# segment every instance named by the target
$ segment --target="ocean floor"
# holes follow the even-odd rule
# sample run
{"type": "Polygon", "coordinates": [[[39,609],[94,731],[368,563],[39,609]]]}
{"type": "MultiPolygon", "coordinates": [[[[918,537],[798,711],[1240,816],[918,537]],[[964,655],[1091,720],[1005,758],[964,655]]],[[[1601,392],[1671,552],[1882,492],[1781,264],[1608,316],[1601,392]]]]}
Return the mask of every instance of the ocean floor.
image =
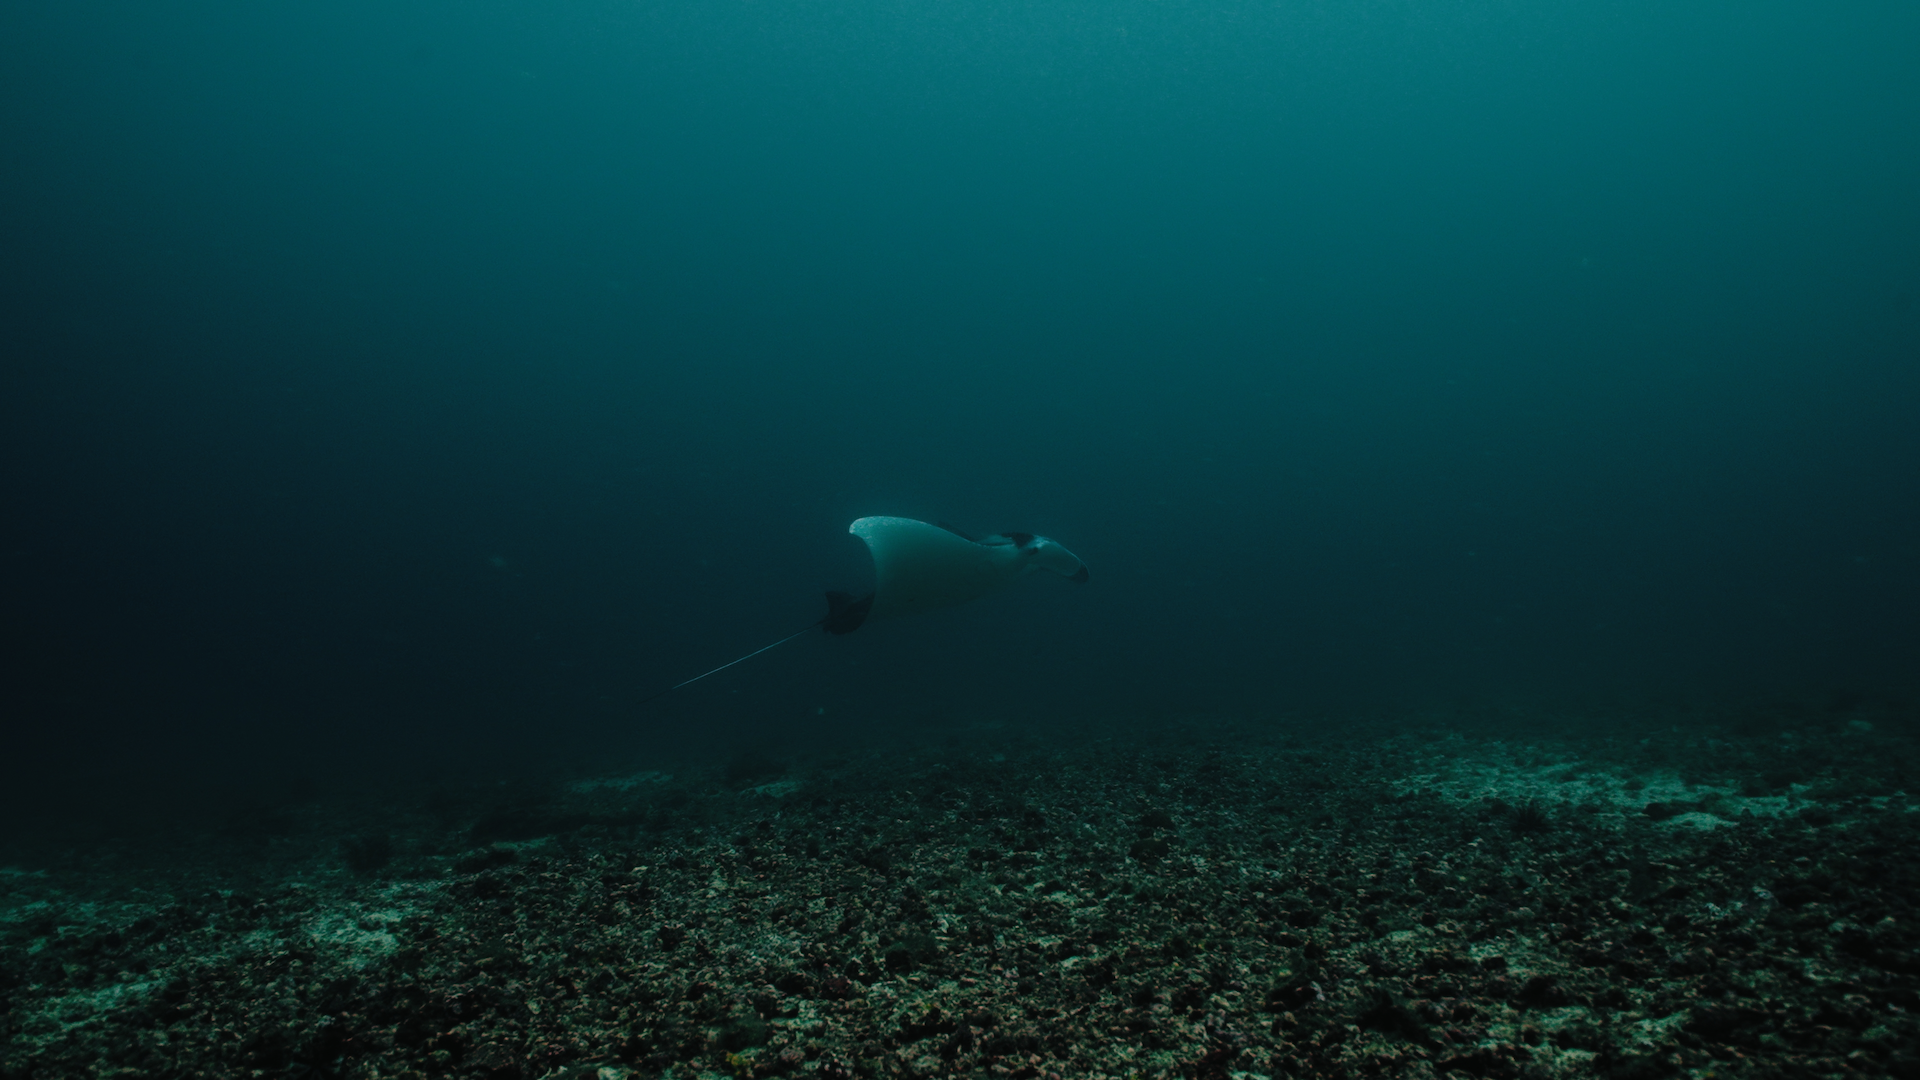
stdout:
{"type": "Polygon", "coordinates": [[[1908,708],[1850,708],[1776,719],[1478,724],[1444,719],[1335,725],[1193,721],[1126,732],[979,725],[911,743],[825,754],[748,751],[718,762],[409,793],[383,805],[310,797],[164,848],[109,840],[54,850],[26,845],[0,863],[0,1077],[934,1077],[1920,1077],[1920,799],[1910,798],[1920,716],[1908,708]]]}

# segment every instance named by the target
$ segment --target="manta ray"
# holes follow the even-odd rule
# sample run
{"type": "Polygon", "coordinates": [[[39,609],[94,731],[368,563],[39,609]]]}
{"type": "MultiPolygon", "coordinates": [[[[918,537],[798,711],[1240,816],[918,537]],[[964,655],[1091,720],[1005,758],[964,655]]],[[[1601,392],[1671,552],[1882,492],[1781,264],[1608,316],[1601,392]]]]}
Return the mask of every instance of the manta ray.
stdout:
{"type": "Polygon", "coordinates": [[[724,670],[818,628],[835,635],[850,634],[870,621],[953,607],[995,593],[1034,571],[1043,571],[1081,584],[1090,580],[1087,566],[1072,552],[1054,539],[1032,533],[1012,532],[973,538],[947,525],[889,516],[868,516],[853,521],[848,531],[865,542],[874,561],[875,587],[860,598],[842,591],[827,591],[828,614],[815,623],[748,654],[661,691],[655,698],[724,670]]]}
{"type": "Polygon", "coordinates": [[[848,531],[866,542],[875,564],[875,590],[859,600],[845,592],[828,592],[829,614],[818,624],[832,634],[852,633],[869,619],[905,615],[959,605],[1003,589],[1022,576],[1040,569],[1082,584],[1090,579],[1085,563],[1056,540],[1030,533],[1005,533],[974,539],[944,524],[931,524],[904,517],[863,517],[852,523],[848,531]]]}

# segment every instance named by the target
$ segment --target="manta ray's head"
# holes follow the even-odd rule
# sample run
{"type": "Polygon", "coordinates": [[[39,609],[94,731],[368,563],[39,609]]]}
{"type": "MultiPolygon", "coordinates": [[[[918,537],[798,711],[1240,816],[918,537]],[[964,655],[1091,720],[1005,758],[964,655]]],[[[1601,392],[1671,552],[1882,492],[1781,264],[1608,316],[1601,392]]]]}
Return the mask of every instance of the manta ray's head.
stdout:
{"type": "Polygon", "coordinates": [[[1020,552],[1024,565],[1021,573],[1043,570],[1059,575],[1077,583],[1086,583],[1089,579],[1089,572],[1084,563],[1068,549],[1050,538],[1029,533],[1016,532],[996,535],[985,539],[984,544],[1011,544],[1020,552]]]}

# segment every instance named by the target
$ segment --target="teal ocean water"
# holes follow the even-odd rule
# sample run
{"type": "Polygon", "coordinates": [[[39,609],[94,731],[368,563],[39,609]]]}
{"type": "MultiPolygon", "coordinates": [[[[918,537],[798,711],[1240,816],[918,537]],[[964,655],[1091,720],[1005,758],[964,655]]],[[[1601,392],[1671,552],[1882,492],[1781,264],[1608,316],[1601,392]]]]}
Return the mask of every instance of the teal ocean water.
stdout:
{"type": "Polygon", "coordinates": [[[89,0],[0,10],[0,1037],[0,1075],[318,1075],[855,1074],[1514,1075],[1900,1072],[1915,936],[1900,870],[1920,683],[1920,11],[1904,4],[1188,1],[794,0],[119,5],[89,0]],[[793,640],[678,689],[872,591],[876,567],[849,523],[877,515],[944,523],[1010,558],[1043,537],[1090,573],[1037,573],[971,602],[793,640]],[[220,1010],[270,984],[301,1003],[222,1043],[220,1010]]]}

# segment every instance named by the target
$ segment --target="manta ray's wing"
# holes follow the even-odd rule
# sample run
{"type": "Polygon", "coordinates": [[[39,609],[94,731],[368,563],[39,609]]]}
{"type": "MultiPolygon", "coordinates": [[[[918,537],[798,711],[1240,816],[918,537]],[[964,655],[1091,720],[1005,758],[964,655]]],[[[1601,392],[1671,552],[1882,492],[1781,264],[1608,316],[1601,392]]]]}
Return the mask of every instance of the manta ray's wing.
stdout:
{"type": "Polygon", "coordinates": [[[970,541],[977,543],[982,542],[980,538],[974,536],[965,531],[943,521],[935,523],[938,527],[970,541]]]}

